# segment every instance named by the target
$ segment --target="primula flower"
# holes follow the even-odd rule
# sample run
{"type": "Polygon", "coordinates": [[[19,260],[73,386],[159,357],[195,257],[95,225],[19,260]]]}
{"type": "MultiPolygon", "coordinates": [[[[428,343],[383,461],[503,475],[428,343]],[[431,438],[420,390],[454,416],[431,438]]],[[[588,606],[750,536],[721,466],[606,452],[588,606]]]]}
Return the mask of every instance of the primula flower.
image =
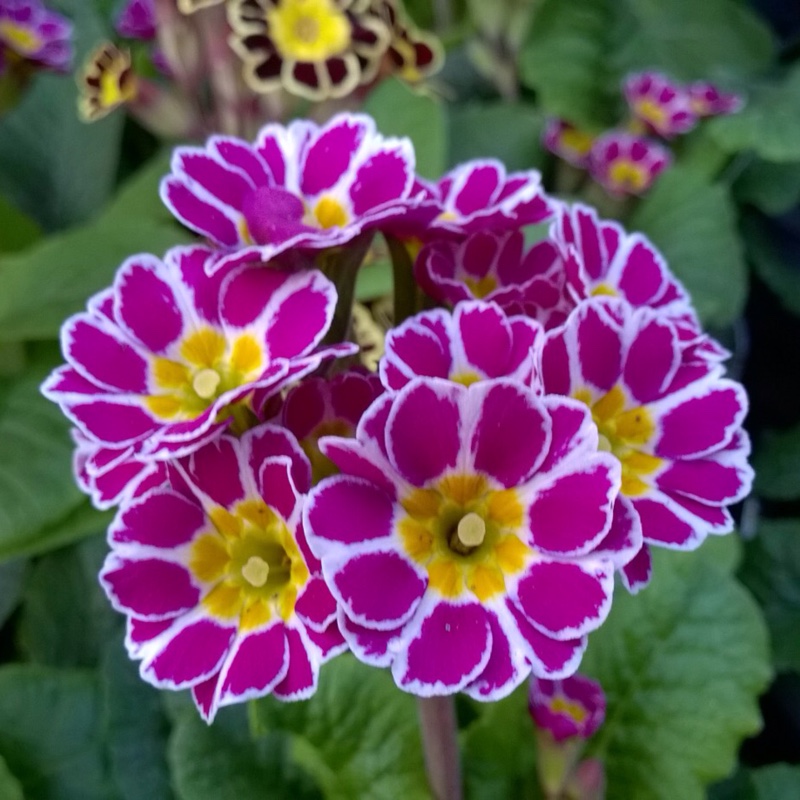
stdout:
{"type": "Polygon", "coordinates": [[[688,89],[690,105],[694,114],[699,117],[706,117],[736,113],[742,109],[744,102],[742,97],[734,93],[725,93],[713,84],[706,82],[696,82],[689,85],[688,89]]]}
{"type": "Polygon", "coordinates": [[[597,138],[591,148],[589,167],[591,176],[612,194],[616,195],[631,194],[638,195],[648,190],[658,176],[672,162],[669,151],[657,143],[646,138],[618,131],[610,131],[597,138]]]}
{"type": "Polygon", "coordinates": [[[479,231],[460,241],[436,240],[422,247],[415,261],[414,272],[417,281],[426,293],[439,302],[454,304],[464,300],[479,299],[496,303],[508,313],[524,313],[547,326],[563,322],[571,306],[564,306],[564,271],[557,249],[552,242],[544,240],[525,250],[524,235],[520,229],[504,233],[479,231]]]}
{"type": "Polygon", "coordinates": [[[110,551],[99,579],[115,608],[129,616],[127,647],[130,657],[141,660],[141,677],[158,687],[173,689],[190,688],[202,716],[210,723],[219,707],[271,693],[284,700],[305,699],[315,692],[320,664],[344,648],[335,620],[335,603],[320,576],[319,564],[306,548],[300,511],[309,482],[309,465],[292,435],[279,427],[265,425],[247,432],[238,440],[225,435],[175,465],[173,486],[153,489],[123,507],[109,529],[110,551]]]}
{"type": "Polygon", "coordinates": [[[282,405],[280,416],[281,424],[293,433],[298,440],[311,465],[313,484],[338,471],[334,464],[320,451],[318,444],[320,437],[330,435],[352,437],[364,412],[384,390],[377,375],[350,370],[327,379],[316,377],[307,378],[289,391],[282,405]]]}
{"type": "MultiPolygon", "coordinates": [[[[622,483],[617,505],[636,518],[647,544],[690,551],[700,545],[709,533],[724,534],[734,526],[727,506],[742,499],[749,490],[753,473],[748,464],[749,441],[741,426],[747,410],[747,398],[742,385],[721,376],[723,371],[717,363],[696,358],[694,344],[685,341],[674,321],[647,307],[634,309],[622,301],[598,298],[583,302],[562,327],[548,332],[544,340],[541,376],[545,393],[572,396],[587,405],[599,429],[601,445],[618,459],[622,468],[622,483]]],[[[622,570],[628,588],[635,590],[648,583],[650,572],[650,554],[645,546],[637,557],[622,570]]]]}
{"type": "Polygon", "coordinates": [[[595,137],[581,130],[565,120],[553,118],[547,121],[543,135],[543,144],[548,150],[574,166],[585,169],[589,163],[589,154],[595,137]]]}
{"type": "Polygon", "coordinates": [[[117,16],[115,22],[115,29],[119,35],[125,38],[149,41],[155,38],[156,32],[155,0],[128,0],[117,16]]]}
{"type": "Polygon", "coordinates": [[[340,114],[321,127],[306,121],[295,121],[287,127],[275,124],[264,127],[253,145],[231,137],[212,136],[205,148],[179,147],[173,153],[172,174],[162,181],[161,196],[166,205],[183,223],[230,252],[210,267],[218,270],[227,264],[267,261],[289,248],[321,249],[344,245],[360,234],[402,214],[410,206],[414,175],[414,151],[408,139],[385,138],[376,132],[373,119],[361,114],[340,114]]]}
{"type": "Polygon", "coordinates": [[[90,299],[87,311],[69,318],[63,326],[61,340],[67,365],[56,370],[42,389],[91,440],[112,448],[132,447],[136,456],[161,458],[186,453],[223,431],[233,420],[240,431],[253,423],[265,399],[289,382],[316,368],[322,358],[354,349],[348,345],[314,351],[330,324],[337,295],[331,282],[317,271],[286,272],[242,268],[210,278],[203,269],[210,252],[203,247],[170,250],[162,261],[148,254],[132,257],[122,265],[111,288],[90,299]]]}
{"type": "Polygon", "coordinates": [[[97,121],[115,109],[130,102],[137,96],[138,82],[133,70],[130,51],[119,49],[109,41],[100,45],[89,57],[79,77],[80,98],[78,104],[79,114],[84,121],[91,122],[97,121]]]}
{"type": "Polygon", "coordinates": [[[250,87],[260,93],[280,88],[312,100],[345,97],[359,85],[370,81],[375,75],[389,43],[390,33],[380,16],[370,8],[370,0],[231,0],[228,7],[228,17],[232,30],[231,45],[243,60],[245,67],[244,77],[250,87]]]}
{"type": "Polygon", "coordinates": [[[576,674],[562,680],[553,681],[534,677],[531,681],[529,693],[529,709],[533,719],[538,728],[549,732],[557,743],[575,737],[588,740],[599,728],[605,719],[606,702],[604,693],[599,683],[582,675],[576,674]]]}
{"type": "Polygon", "coordinates": [[[688,92],[662,74],[651,72],[633,74],[627,77],[624,83],[624,95],[633,115],[646,131],[668,138],[688,132],[696,123],[696,115],[692,108],[688,92]]]}
{"type": "Polygon", "coordinates": [[[370,664],[390,667],[398,687],[424,697],[463,691],[479,700],[494,700],[507,694],[531,672],[542,677],[561,678],[575,671],[585,645],[585,635],[600,625],[609,611],[617,552],[606,547],[620,467],[612,456],[597,451],[597,431],[584,407],[566,398],[538,398],[533,391],[508,379],[487,380],[468,386],[426,377],[380,397],[363,416],[355,440],[326,437],[319,442],[322,450],[342,472],[321,482],[310,494],[305,514],[305,527],[311,549],[322,561],[323,574],[340,607],[339,624],[356,657],[370,664]]]}
{"type": "Polygon", "coordinates": [[[382,383],[390,390],[398,390],[417,377],[435,377],[447,379],[467,386],[478,381],[507,376],[527,385],[531,381],[535,362],[534,347],[542,333],[541,327],[528,317],[520,316],[507,317],[496,303],[477,301],[465,301],[457,304],[452,314],[440,309],[420,313],[387,333],[385,354],[379,366],[382,383]]]}
{"type": "Polygon", "coordinates": [[[68,72],[73,53],[71,41],[72,33],[72,24],[61,15],[49,10],[38,0],[4,0],[0,5],[0,52],[3,56],[6,65],[23,61],[42,66],[58,72],[68,72]]]}
{"type": "Polygon", "coordinates": [[[373,2],[374,10],[385,22],[390,33],[390,39],[384,61],[388,63],[390,72],[410,83],[416,83],[428,77],[440,69],[444,58],[441,44],[437,38],[431,34],[420,30],[409,23],[400,3],[395,0],[377,0],[373,2]]]}

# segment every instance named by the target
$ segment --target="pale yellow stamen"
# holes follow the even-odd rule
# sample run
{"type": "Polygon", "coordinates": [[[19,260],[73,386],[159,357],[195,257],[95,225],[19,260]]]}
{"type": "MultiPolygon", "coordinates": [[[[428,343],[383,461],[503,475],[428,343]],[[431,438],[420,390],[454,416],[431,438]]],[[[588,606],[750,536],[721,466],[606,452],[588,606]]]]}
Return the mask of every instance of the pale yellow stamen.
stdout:
{"type": "Polygon", "coordinates": [[[192,386],[197,395],[205,400],[214,397],[221,380],[220,374],[215,370],[208,367],[197,372],[192,381],[192,386]]]}
{"type": "Polygon", "coordinates": [[[257,556],[251,556],[242,568],[241,573],[247,582],[256,587],[263,587],[267,582],[269,575],[269,565],[265,560],[257,556]]]}
{"type": "Polygon", "coordinates": [[[477,547],[483,543],[486,533],[486,524],[482,517],[471,511],[461,519],[458,524],[456,534],[459,541],[463,546],[470,548],[477,547]]]}
{"type": "Polygon", "coordinates": [[[612,452],[613,450],[612,446],[608,438],[604,434],[599,434],[598,450],[606,452],[612,452]]]}

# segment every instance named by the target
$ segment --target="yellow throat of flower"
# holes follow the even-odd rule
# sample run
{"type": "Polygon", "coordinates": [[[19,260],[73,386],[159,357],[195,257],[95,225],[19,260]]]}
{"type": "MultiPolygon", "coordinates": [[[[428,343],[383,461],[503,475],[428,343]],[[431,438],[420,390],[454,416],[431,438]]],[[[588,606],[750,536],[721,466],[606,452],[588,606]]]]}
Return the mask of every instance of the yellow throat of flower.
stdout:
{"type": "Polygon", "coordinates": [[[282,0],[275,8],[267,11],[267,22],[270,35],[281,55],[299,61],[315,62],[322,61],[345,51],[351,44],[351,25],[345,14],[333,0],[282,0]]]}
{"type": "Polygon", "coordinates": [[[0,40],[4,41],[15,51],[19,54],[24,56],[29,55],[39,50],[43,43],[40,37],[35,34],[30,28],[16,24],[8,20],[0,21],[0,40]]]}

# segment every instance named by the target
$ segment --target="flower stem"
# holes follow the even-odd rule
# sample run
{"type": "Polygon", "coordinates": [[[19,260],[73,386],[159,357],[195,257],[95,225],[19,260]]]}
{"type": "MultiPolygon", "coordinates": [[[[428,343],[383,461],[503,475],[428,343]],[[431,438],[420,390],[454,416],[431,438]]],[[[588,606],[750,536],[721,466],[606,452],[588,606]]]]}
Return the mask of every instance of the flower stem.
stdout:
{"type": "Polygon", "coordinates": [[[389,234],[384,234],[391,258],[393,277],[394,311],[394,325],[396,326],[415,314],[417,310],[417,288],[413,272],[413,259],[405,243],[401,240],[389,234]]]}
{"type": "Polygon", "coordinates": [[[418,709],[426,768],[431,789],[436,800],[461,800],[462,792],[454,699],[451,695],[442,697],[418,698],[418,709]]]}

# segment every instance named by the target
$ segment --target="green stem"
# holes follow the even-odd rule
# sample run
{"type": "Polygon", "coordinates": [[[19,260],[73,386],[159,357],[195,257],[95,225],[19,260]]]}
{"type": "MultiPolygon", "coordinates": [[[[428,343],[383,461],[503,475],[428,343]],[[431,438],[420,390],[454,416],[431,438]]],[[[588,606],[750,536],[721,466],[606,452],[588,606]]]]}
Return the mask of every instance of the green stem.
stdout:
{"type": "Polygon", "coordinates": [[[418,698],[418,709],[426,769],[431,789],[436,800],[462,800],[462,792],[454,699],[452,695],[442,697],[418,698]]]}
{"type": "Polygon", "coordinates": [[[417,287],[413,273],[413,260],[405,243],[400,239],[385,233],[386,240],[392,263],[394,303],[394,325],[396,326],[415,314],[417,310],[417,287]]]}

